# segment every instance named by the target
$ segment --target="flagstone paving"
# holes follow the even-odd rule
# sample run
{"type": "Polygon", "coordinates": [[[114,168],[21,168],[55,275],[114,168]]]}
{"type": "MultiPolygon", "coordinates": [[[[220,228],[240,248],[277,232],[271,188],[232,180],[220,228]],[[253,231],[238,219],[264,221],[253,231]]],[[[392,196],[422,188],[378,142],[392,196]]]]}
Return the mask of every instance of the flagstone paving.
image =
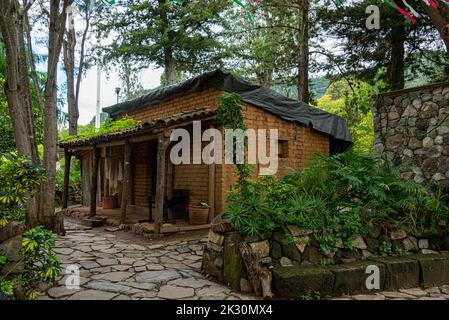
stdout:
{"type": "MultiPolygon", "coordinates": [[[[200,272],[202,253],[202,248],[207,239],[199,237],[176,240],[167,239],[157,244],[147,239],[147,244],[139,242],[138,235],[125,239],[100,229],[93,229],[82,226],[72,221],[66,221],[67,235],[57,239],[55,251],[62,261],[62,274],[56,285],[47,289],[39,299],[46,300],[151,300],[167,299],[218,300],[228,299],[253,300],[258,298],[253,296],[235,292],[220,284],[207,280],[200,272]],[[78,267],[80,272],[80,289],[70,289],[66,287],[66,279],[65,270],[68,265],[74,265],[78,267]]],[[[441,287],[404,289],[388,292],[381,292],[369,295],[356,295],[339,297],[334,300],[449,300],[449,284],[441,287]]]]}
{"type": "Polygon", "coordinates": [[[126,300],[171,299],[240,299],[244,300],[255,299],[254,297],[235,292],[224,286],[208,280],[200,273],[202,248],[207,239],[166,240],[162,243],[155,243],[148,240],[148,244],[136,244],[132,239],[119,239],[116,234],[97,229],[93,229],[79,225],[73,221],[66,221],[66,235],[57,240],[55,252],[61,260],[62,266],[61,276],[56,285],[46,290],[39,299],[46,300],[50,299],[85,300],[126,300]],[[74,265],[78,267],[80,272],[80,289],[70,289],[66,287],[67,276],[65,270],[68,265],[74,265]]]}

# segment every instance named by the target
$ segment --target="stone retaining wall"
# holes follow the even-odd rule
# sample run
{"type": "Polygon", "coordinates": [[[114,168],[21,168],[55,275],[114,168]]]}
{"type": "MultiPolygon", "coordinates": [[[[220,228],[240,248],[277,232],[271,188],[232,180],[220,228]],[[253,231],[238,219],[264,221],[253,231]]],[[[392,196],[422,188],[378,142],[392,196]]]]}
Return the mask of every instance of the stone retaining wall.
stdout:
{"type": "Polygon", "coordinates": [[[380,97],[374,112],[375,141],[376,151],[386,158],[396,164],[408,164],[410,168],[406,174],[418,183],[423,183],[428,186],[434,181],[446,186],[449,181],[449,83],[441,83],[433,85],[408,89],[385,94],[380,97]]]}
{"type": "Polygon", "coordinates": [[[356,235],[350,243],[344,243],[337,238],[335,249],[324,253],[314,238],[312,233],[294,226],[288,226],[289,233],[285,234],[280,232],[267,233],[260,236],[242,236],[234,230],[232,223],[219,217],[212,223],[203,257],[202,270],[210,276],[236,290],[251,293],[252,289],[247,272],[239,251],[239,244],[243,241],[249,244],[253,252],[257,254],[261,266],[266,267],[273,272],[272,291],[282,297],[294,298],[301,294],[305,294],[316,291],[323,295],[336,296],[344,294],[366,293],[365,281],[368,276],[365,271],[368,265],[378,265],[381,272],[381,291],[397,288],[411,288],[419,285],[430,286],[449,283],[449,254],[444,250],[449,250],[449,235],[446,226],[440,226],[439,235],[425,238],[417,238],[401,231],[385,232],[381,229],[376,229],[367,236],[356,235]]]}

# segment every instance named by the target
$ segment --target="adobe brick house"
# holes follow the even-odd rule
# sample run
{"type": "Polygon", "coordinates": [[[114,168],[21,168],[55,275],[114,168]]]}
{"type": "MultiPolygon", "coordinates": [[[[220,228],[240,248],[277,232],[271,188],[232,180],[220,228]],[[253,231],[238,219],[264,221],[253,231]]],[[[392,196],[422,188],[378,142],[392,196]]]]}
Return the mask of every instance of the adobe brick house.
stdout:
{"type": "MultiPolygon", "coordinates": [[[[65,149],[66,163],[70,163],[73,154],[81,160],[83,205],[90,208],[91,215],[95,215],[97,206],[101,206],[103,197],[114,193],[118,194],[123,218],[130,206],[150,209],[154,200],[153,214],[155,221],[155,233],[158,233],[162,222],[164,204],[171,196],[174,190],[188,190],[190,204],[195,204],[202,200],[208,201],[210,208],[209,220],[224,211],[227,193],[236,181],[234,165],[222,164],[187,164],[173,165],[169,159],[171,130],[175,128],[184,128],[191,130],[193,121],[201,121],[202,131],[212,127],[220,128],[215,119],[215,112],[217,108],[217,98],[225,92],[235,92],[241,96],[244,106],[245,124],[247,128],[258,129],[271,129],[275,128],[279,130],[279,169],[277,174],[281,176],[289,173],[292,168],[301,169],[317,153],[327,154],[344,151],[351,146],[352,141],[345,122],[339,117],[287,98],[269,89],[254,85],[221,70],[217,70],[199,76],[177,85],[155,90],[146,95],[133,100],[117,104],[103,109],[114,119],[118,119],[126,114],[142,122],[137,127],[88,139],[75,140],[60,143],[60,147],[65,149]]],[[[67,207],[68,181],[64,189],[63,207],[67,207]]]]}

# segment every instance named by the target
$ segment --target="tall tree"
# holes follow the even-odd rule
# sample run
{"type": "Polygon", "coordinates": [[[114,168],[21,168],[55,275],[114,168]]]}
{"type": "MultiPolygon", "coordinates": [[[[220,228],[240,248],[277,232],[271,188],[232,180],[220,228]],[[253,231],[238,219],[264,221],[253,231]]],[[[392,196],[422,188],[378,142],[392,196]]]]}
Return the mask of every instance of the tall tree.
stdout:
{"type": "Polygon", "coordinates": [[[168,84],[174,84],[176,77],[176,71],[184,71],[193,73],[209,69],[210,67],[219,65],[220,51],[219,53],[220,43],[214,38],[215,32],[213,28],[219,26],[220,13],[227,4],[220,0],[205,1],[207,0],[189,1],[179,3],[169,0],[131,0],[127,1],[119,1],[115,6],[105,7],[96,16],[96,27],[100,38],[111,38],[111,43],[99,45],[99,49],[105,61],[120,64],[123,57],[132,62],[135,70],[147,68],[152,64],[165,69],[165,76],[168,84]]]}
{"type": "Polygon", "coordinates": [[[438,31],[446,47],[446,51],[449,56],[449,6],[439,2],[439,6],[436,8],[433,6],[428,5],[427,1],[423,0],[419,0],[422,7],[427,14],[430,20],[435,27],[438,31]]]}
{"type": "MultiPolygon", "coordinates": [[[[26,0],[22,3],[16,0],[0,0],[0,29],[6,52],[6,79],[5,90],[17,149],[22,155],[29,156],[34,163],[40,163],[36,140],[36,132],[33,117],[32,96],[29,84],[29,67],[27,59],[25,40],[26,36],[25,28],[28,12],[35,2],[26,0]]],[[[57,128],[57,88],[56,84],[58,63],[66,19],[66,8],[71,4],[72,0],[49,0],[49,10],[43,8],[48,14],[48,43],[47,78],[44,91],[45,100],[43,113],[44,135],[43,139],[44,147],[43,164],[47,172],[47,181],[42,186],[36,197],[29,199],[27,211],[27,225],[33,226],[39,223],[50,229],[54,229],[54,197],[55,187],[57,128]]]]}
{"type": "Polygon", "coordinates": [[[232,15],[227,21],[233,26],[225,28],[225,38],[229,48],[229,56],[226,60],[228,66],[242,75],[264,86],[269,87],[289,95],[293,88],[296,88],[298,99],[307,103],[311,99],[309,80],[309,72],[311,68],[309,47],[313,46],[313,22],[312,18],[316,9],[316,1],[304,0],[296,0],[289,2],[282,0],[266,0],[252,6],[254,20],[250,22],[246,21],[246,17],[239,13],[232,15]]]}
{"type": "Polygon", "coordinates": [[[318,52],[329,58],[327,65],[323,64],[321,69],[327,69],[330,73],[338,78],[355,78],[373,83],[378,80],[383,80],[386,84],[385,89],[394,90],[403,88],[408,78],[413,78],[416,73],[435,75],[435,70],[427,63],[423,63],[423,58],[431,57],[435,64],[448,65],[447,59],[442,57],[442,41],[435,41],[438,37],[433,26],[425,16],[416,23],[406,23],[405,18],[397,11],[386,4],[381,0],[365,0],[360,2],[349,2],[341,7],[329,6],[322,6],[318,13],[322,46],[318,52]],[[368,29],[365,24],[368,16],[365,12],[368,5],[379,5],[382,10],[380,29],[368,29]],[[330,46],[333,50],[327,50],[330,46]]]}
{"type": "Polygon", "coordinates": [[[298,55],[298,91],[300,94],[300,100],[306,103],[309,103],[309,97],[310,99],[309,90],[309,6],[310,8],[309,0],[298,0],[298,20],[299,24],[298,29],[298,48],[299,46],[298,55]]]}
{"type": "Polygon", "coordinates": [[[121,87],[120,95],[123,101],[134,99],[144,94],[144,89],[140,81],[139,74],[133,71],[132,64],[126,58],[122,58],[122,63],[118,69],[119,73],[120,83],[120,89],[121,87]]]}
{"type": "Polygon", "coordinates": [[[63,58],[67,81],[67,99],[68,111],[69,135],[77,135],[78,122],[79,116],[79,97],[80,85],[85,66],[85,58],[86,42],[90,26],[91,19],[93,11],[92,0],[83,0],[72,7],[71,7],[68,13],[69,20],[68,27],[65,33],[65,38],[63,42],[63,58]],[[76,27],[78,24],[76,19],[78,14],[81,15],[84,25],[81,30],[81,34],[77,34],[76,27]],[[81,38],[79,46],[79,54],[78,63],[76,67],[76,54],[77,38],[81,38]]]}
{"type": "Polygon", "coordinates": [[[295,83],[294,76],[286,79],[293,68],[297,67],[290,58],[295,60],[294,55],[290,53],[290,49],[296,40],[293,30],[296,30],[293,20],[293,11],[279,10],[270,0],[252,6],[252,20],[248,19],[247,15],[238,8],[231,6],[224,15],[224,31],[221,37],[226,46],[227,51],[224,62],[227,68],[242,76],[263,86],[270,88],[282,83],[295,83]]]}

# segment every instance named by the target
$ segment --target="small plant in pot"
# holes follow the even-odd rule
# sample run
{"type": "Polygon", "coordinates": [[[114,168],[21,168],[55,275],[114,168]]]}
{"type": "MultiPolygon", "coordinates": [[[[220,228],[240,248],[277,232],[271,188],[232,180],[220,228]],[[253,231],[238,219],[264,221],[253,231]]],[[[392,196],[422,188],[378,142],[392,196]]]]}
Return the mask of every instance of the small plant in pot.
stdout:
{"type": "Polygon", "coordinates": [[[197,205],[190,205],[188,206],[189,218],[189,224],[196,225],[203,224],[207,224],[209,216],[210,208],[207,202],[205,201],[199,201],[197,205]]]}
{"type": "Polygon", "coordinates": [[[118,195],[117,193],[113,193],[109,196],[104,196],[103,199],[103,209],[116,209],[118,206],[118,195]]]}

